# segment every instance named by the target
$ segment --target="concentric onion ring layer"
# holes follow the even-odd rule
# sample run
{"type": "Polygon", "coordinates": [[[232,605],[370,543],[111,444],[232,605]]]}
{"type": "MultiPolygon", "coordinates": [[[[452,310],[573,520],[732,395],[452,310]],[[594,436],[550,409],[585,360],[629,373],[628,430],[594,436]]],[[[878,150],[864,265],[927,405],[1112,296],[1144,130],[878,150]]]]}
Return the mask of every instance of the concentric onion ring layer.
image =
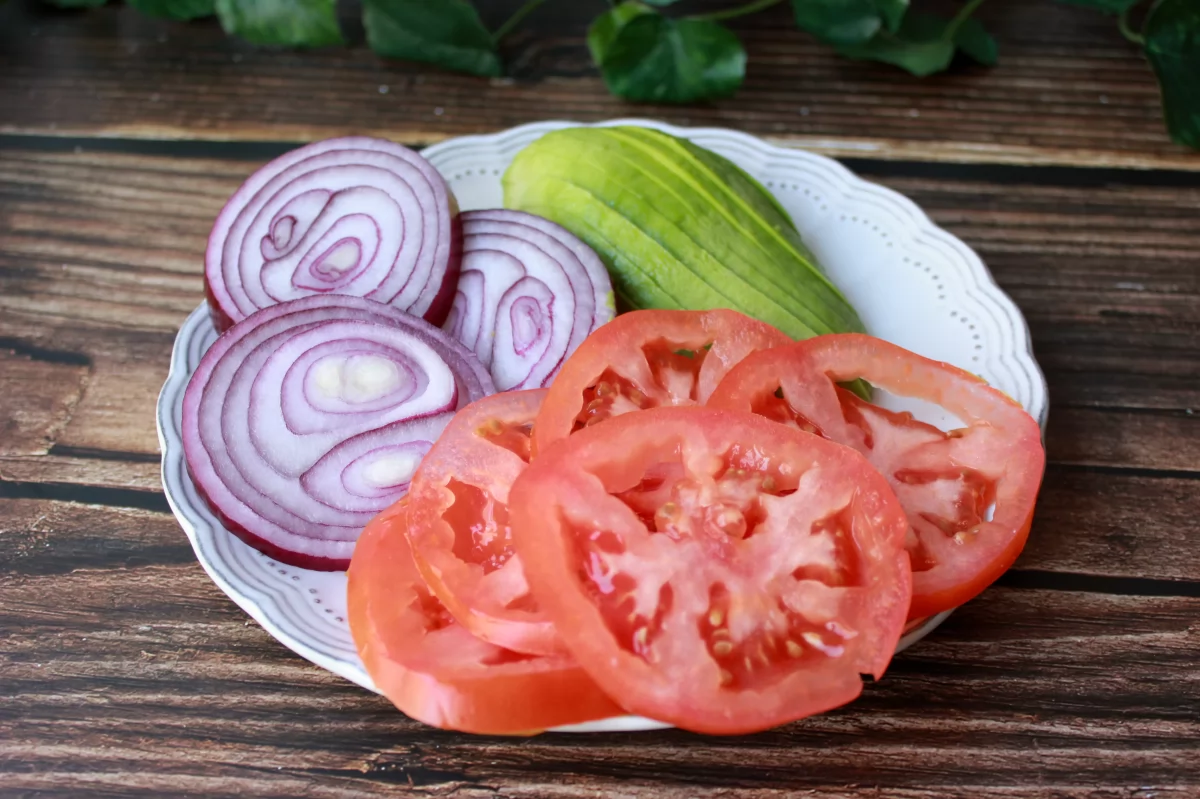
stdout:
{"type": "Polygon", "coordinates": [[[424,321],[367,300],[347,296],[312,297],[267,308],[238,324],[215,343],[194,374],[185,397],[183,424],[185,453],[192,476],[209,502],[245,540],[296,566],[344,568],[361,529],[374,515],[404,495],[419,462],[457,409],[493,391],[489,376],[472,354],[424,321]]]}
{"type": "Polygon", "coordinates": [[[342,294],[365,297],[441,324],[447,314],[457,276],[461,231],[457,229],[457,206],[445,181],[430,164],[413,151],[388,141],[357,137],[327,140],[303,147],[267,164],[250,178],[229,201],[214,224],[206,255],[206,280],[218,327],[223,329],[263,307],[316,294],[342,294]]]}
{"type": "Polygon", "coordinates": [[[603,263],[589,247],[565,229],[540,217],[516,211],[488,210],[462,213],[464,242],[461,274],[452,307],[443,329],[473,350],[490,370],[499,390],[534,389],[548,386],[563,362],[591,332],[614,317],[612,286],[603,263]]]}

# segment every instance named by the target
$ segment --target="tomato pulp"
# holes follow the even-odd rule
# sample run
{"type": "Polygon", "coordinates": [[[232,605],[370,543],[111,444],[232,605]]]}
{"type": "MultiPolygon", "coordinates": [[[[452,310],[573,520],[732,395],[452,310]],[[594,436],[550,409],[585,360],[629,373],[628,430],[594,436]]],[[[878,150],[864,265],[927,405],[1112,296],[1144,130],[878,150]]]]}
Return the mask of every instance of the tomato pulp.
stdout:
{"type": "Polygon", "coordinates": [[[922,357],[893,344],[860,333],[822,336],[749,356],[730,371],[709,400],[712,406],[752,412],[852,447],[864,454],[892,485],[911,523],[906,543],[914,570],[911,618],[921,618],[955,607],[977,595],[1012,565],[1027,540],[1045,461],[1039,426],[1015,401],[966,371],[922,357]],[[963,426],[945,432],[906,413],[892,412],[861,399],[835,384],[859,378],[894,394],[930,402],[962,420],[963,426]]]}
{"type": "Polygon", "coordinates": [[[454,617],[472,633],[496,645],[531,654],[561,654],[566,652],[553,626],[529,593],[519,558],[514,557],[508,507],[509,487],[529,461],[529,430],[546,394],[545,389],[494,394],[468,405],[454,417],[421,463],[409,491],[408,533],[418,567],[432,590],[454,617]]]}
{"type": "Polygon", "coordinates": [[[567,360],[551,386],[533,429],[533,453],[576,431],[628,412],[655,407],[703,404],[728,370],[751,352],[790,343],[791,339],[774,327],[731,310],[721,309],[708,311],[644,310],[622,314],[592,333],[567,360]]]}
{"type": "Polygon", "coordinates": [[[357,542],[348,573],[348,607],[351,631],[362,661],[379,690],[403,712],[419,721],[443,728],[486,734],[530,734],[550,727],[608,717],[621,712],[570,657],[540,657],[518,653],[481,641],[456,622],[425,585],[415,566],[405,532],[405,500],[373,519],[357,542]]]}
{"type": "Polygon", "coordinates": [[[892,656],[909,607],[911,575],[904,550],[905,516],[887,482],[854,450],[773,423],[752,414],[685,406],[626,414],[577,433],[544,450],[515,481],[509,496],[515,543],[535,598],[554,622],[571,652],[597,683],[629,711],[704,733],[739,733],[762,729],[845,704],[861,692],[861,672],[881,676],[892,656]]]}

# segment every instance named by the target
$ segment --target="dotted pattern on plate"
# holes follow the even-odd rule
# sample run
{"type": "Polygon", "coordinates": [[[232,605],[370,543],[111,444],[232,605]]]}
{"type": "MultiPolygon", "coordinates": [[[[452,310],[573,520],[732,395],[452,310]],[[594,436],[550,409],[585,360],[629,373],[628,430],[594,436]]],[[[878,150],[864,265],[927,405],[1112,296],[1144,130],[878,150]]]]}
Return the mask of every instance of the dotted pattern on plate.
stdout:
{"type": "MultiPolygon", "coordinates": [[[[1001,292],[976,254],[958,239],[936,227],[916,205],[894,191],[861,180],[833,160],[815,154],[779,148],[742,133],[717,129],[683,129],[643,120],[616,120],[602,124],[640,124],[686,137],[733,160],[770,189],[794,218],[804,240],[860,313],[868,331],[927,356],[947,361],[976,373],[1020,402],[1045,427],[1047,404],[1046,384],[1031,354],[1027,326],[1014,304],[1001,292]]],[[[358,658],[345,619],[345,574],[307,571],[279,564],[229,535],[198,495],[186,473],[180,434],[183,393],[191,373],[216,336],[203,306],[189,315],[176,340],[170,373],[159,399],[158,420],[165,492],[204,569],[222,590],[279,641],[308,660],[368,689],[375,689],[358,658]]],[[[575,123],[546,121],[487,136],[462,137],[430,147],[424,153],[449,181],[463,210],[502,206],[501,175],[517,152],[545,132],[575,123]]],[[[575,732],[662,728],[660,723],[636,717],[622,717],[565,728],[575,732]]],[[[920,639],[949,614],[942,614],[905,635],[901,649],[920,639]]]]}

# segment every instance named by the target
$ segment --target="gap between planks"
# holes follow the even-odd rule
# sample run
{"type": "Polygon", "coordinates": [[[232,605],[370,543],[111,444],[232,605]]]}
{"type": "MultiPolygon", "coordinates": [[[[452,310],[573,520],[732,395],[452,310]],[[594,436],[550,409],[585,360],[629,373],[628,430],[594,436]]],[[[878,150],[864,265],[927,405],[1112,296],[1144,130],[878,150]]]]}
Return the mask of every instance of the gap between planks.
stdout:
{"type": "MultiPolygon", "coordinates": [[[[1153,171],[1158,170],[1200,172],[1200,153],[1160,154],[1150,155],[1088,149],[1073,149],[952,141],[918,141],[881,138],[834,137],[813,135],[757,136],[773,146],[804,150],[840,159],[859,159],[973,165],[988,165],[1153,171]]],[[[262,129],[239,128],[235,135],[188,127],[135,125],[92,128],[31,128],[0,124],[0,137],[10,140],[62,140],[62,148],[93,142],[110,147],[121,143],[150,145],[158,154],[175,155],[170,145],[248,145],[280,152],[311,142],[339,136],[357,135],[384,138],[418,149],[471,134],[455,135],[419,129],[371,128],[358,127],[335,130],[281,124],[262,129]]]]}
{"type": "MultiPolygon", "coordinates": [[[[997,581],[998,585],[1021,590],[1044,590],[1129,596],[1200,598],[1200,580],[1174,577],[1150,577],[1114,574],[1099,574],[1076,570],[1023,567],[1019,564],[1007,572],[997,581]]],[[[31,483],[0,480],[0,502],[29,500],[90,506],[98,511],[144,511],[169,516],[172,512],[163,491],[93,486],[64,483],[31,483]]]]}

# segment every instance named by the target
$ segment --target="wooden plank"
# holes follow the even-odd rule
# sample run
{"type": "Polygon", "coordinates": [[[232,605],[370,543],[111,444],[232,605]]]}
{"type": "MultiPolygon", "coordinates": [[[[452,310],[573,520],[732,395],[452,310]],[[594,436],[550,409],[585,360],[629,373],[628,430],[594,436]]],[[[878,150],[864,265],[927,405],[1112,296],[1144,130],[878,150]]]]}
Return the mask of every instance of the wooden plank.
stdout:
{"type": "Polygon", "coordinates": [[[1157,414],[1130,413],[1117,410],[1099,410],[1083,408],[1071,408],[1055,414],[1047,433],[1047,455],[1052,462],[1063,464],[1116,467],[1126,469],[1158,469],[1183,471],[1200,479],[1200,416],[1185,413],[1157,414]]]}
{"type": "Polygon", "coordinates": [[[1200,577],[1200,494],[1195,479],[1148,477],[1051,467],[1044,480],[1029,540],[1015,568],[1115,577],[1196,580],[1200,577]]]}
{"type": "MultiPolygon", "coordinates": [[[[103,480],[112,480],[117,461],[130,463],[129,479],[140,482],[147,476],[147,464],[152,466],[159,449],[155,424],[157,397],[168,372],[174,336],[171,331],[151,332],[83,324],[69,324],[52,317],[5,311],[0,317],[0,337],[17,347],[0,373],[0,385],[20,378],[28,390],[20,394],[20,385],[0,399],[0,411],[11,409],[12,419],[37,418],[40,423],[26,435],[0,438],[0,474],[14,480],[31,479],[33,474],[47,471],[34,456],[48,455],[64,466],[66,460],[106,462],[68,467],[78,477],[108,475],[103,480]],[[43,343],[54,342],[53,358],[71,358],[83,366],[69,366],[40,357],[43,343]],[[39,398],[47,392],[61,394],[64,400],[56,406],[39,398]],[[71,369],[71,379],[64,379],[63,369],[71,369]]],[[[97,288],[96,303],[101,304],[106,289],[97,288]]],[[[0,276],[0,284],[6,291],[8,283],[0,276]]]]}
{"type": "Polygon", "coordinates": [[[1200,726],[1200,677],[1194,669],[1200,599],[995,588],[959,611],[933,636],[896,660],[888,675],[847,708],[752,737],[706,738],[677,732],[537,737],[520,743],[430,730],[395,713],[384,701],[299,660],[254,625],[207,580],[168,516],[34,501],[0,503],[6,519],[0,558],[0,696],[0,784],[15,795],[162,796],[382,796],[410,786],[417,795],[558,797],[592,795],[733,796],[764,789],[795,795],[1013,797],[1190,796],[1200,789],[1200,774],[1189,767],[1200,726]],[[11,529],[34,525],[44,532],[26,548],[14,547],[11,529]],[[107,527],[110,552],[96,556],[107,527]]]}
{"type": "Polygon", "coordinates": [[[25,455],[44,454],[60,432],[66,427],[88,384],[89,370],[87,360],[79,357],[75,363],[35,362],[27,355],[0,348],[0,452],[25,455]]]}
{"type": "MultiPolygon", "coordinates": [[[[1028,545],[1016,568],[1027,571],[1068,573],[1106,578],[1132,578],[1166,581],[1195,581],[1200,573],[1200,496],[1195,478],[1117,473],[1052,465],[1046,475],[1028,545]]],[[[71,457],[44,456],[49,462],[43,471],[13,474],[11,461],[0,459],[0,477],[8,481],[7,493],[30,498],[0,500],[0,540],[10,552],[21,553],[19,569],[0,552],[0,574],[7,568],[29,573],[52,572],[107,562],[114,552],[125,558],[172,543],[185,549],[176,557],[191,561],[176,523],[165,511],[157,476],[157,464],[93,459],[84,454],[71,457]],[[38,548],[49,541],[43,533],[54,529],[53,547],[38,548]],[[110,516],[103,506],[123,506],[110,516]]],[[[6,494],[6,484],[0,481],[0,498],[6,494]]]]}
{"type": "Polygon", "coordinates": [[[30,455],[16,455],[0,454],[0,483],[56,483],[157,492],[162,491],[160,459],[157,452],[108,451],[58,447],[58,454],[30,455]]]}
{"type": "MultiPolygon", "coordinates": [[[[0,7],[0,51],[6,54],[0,81],[1,132],[28,134],[303,141],[350,133],[368,133],[425,144],[462,134],[486,132],[551,116],[589,121],[624,116],[656,117],[681,124],[728,126],[831,154],[887,159],[1035,164],[1081,164],[1198,170],[1200,158],[1167,140],[1157,88],[1145,61],[1118,33],[1111,19],[1084,9],[1030,0],[987,5],[980,14],[1000,43],[1001,61],[993,70],[961,63],[949,74],[918,80],[890,66],[850,61],[794,29],[785,6],[733,22],[750,55],[747,83],[734,99],[686,107],[629,104],[609,95],[590,63],[584,41],[587,23],[600,9],[579,3],[548,4],[504,47],[511,77],[489,81],[375,57],[357,39],[351,47],[303,54],[255,48],[225,37],[215,21],[181,24],[148,19],[120,5],[77,15],[61,15],[28,0],[0,7]]],[[[495,24],[512,3],[486,2],[484,13],[495,24]]],[[[707,0],[696,7],[725,7],[728,3],[707,0]]]]}
{"type": "MultiPolygon", "coordinates": [[[[1016,568],[1028,571],[1078,574],[1091,577],[1194,582],[1200,574],[1200,528],[1194,521],[1200,514],[1200,500],[1194,479],[1137,476],[1051,467],[1041,493],[1029,542],[1016,568]]],[[[109,557],[117,542],[126,540],[123,514],[131,513],[152,527],[158,539],[183,543],[173,519],[146,515],[150,508],[165,512],[155,464],[139,473],[135,464],[77,458],[48,458],[50,470],[10,476],[10,463],[0,460],[0,474],[7,480],[27,479],[30,483],[0,482],[0,496],[26,485],[25,494],[47,499],[14,499],[0,509],[0,535],[8,536],[13,551],[28,552],[39,544],[42,527],[55,530],[55,548],[41,553],[25,567],[33,571],[60,569],[63,557],[71,568],[109,557]],[[119,509],[117,519],[107,519],[98,503],[108,507],[131,506],[119,509]],[[38,523],[30,521],[33,506],[38,508],[38,523]],[[113,465],[108,474],[97,465],[105,463],[113,465]]],[[[138,550],[141,532],[122,545],[138,550]]],[[[0,556],[0,572],[6,561],[0,556]]]]}
{"type": "Polygon", "coordinates": [[[169,513],[132,508],[102,507],[73,502],[42,499],[0,499],[0,584],[6,584],[6,598],[26,580],[37,576],[68,575],[91,570],[111,571],[150,565],[194,565],[195,559],[185,536],[169,513]]]}

